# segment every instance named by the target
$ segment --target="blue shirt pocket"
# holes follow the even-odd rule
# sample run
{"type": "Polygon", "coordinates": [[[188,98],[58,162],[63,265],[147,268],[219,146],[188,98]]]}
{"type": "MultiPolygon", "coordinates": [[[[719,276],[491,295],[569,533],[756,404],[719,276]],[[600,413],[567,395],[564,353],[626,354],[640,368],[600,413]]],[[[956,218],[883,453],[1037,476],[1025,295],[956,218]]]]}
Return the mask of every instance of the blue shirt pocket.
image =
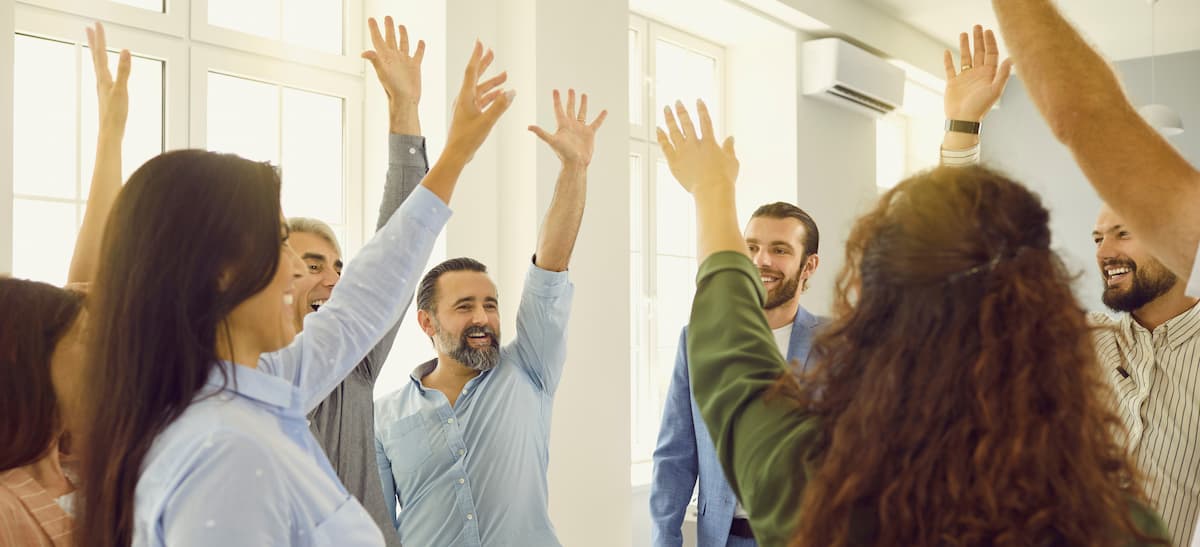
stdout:
{"type": "Polygon", "coordinates": [[[421,467],[431,456],[431,447],[424,418],[421,414],[417,414],[399,419],[394,426],[389,424],[383,424],[384,435],[381,440],[394,473],[412,473],[421,467]]]}

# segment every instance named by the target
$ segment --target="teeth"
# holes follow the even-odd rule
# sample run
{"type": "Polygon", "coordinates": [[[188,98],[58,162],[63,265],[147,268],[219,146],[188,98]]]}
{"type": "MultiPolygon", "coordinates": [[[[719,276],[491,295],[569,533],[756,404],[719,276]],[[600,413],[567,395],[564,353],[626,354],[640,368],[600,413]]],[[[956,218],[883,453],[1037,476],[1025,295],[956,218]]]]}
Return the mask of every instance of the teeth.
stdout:
{"type": "Polygon", "coordinates": [[[1106,272],[1109,277],[1112,277],[1117,275],[1128,274],[1131,270],[1125,266],[1121,268],[1108,269],[1106,272]]]}
{"type": "Polygon", "coordinates": [[[290,294],[285,294],[283,297],[283,302],[286,306],[290,306],[293,305],[294,301],[294,296],[290,294]]]}

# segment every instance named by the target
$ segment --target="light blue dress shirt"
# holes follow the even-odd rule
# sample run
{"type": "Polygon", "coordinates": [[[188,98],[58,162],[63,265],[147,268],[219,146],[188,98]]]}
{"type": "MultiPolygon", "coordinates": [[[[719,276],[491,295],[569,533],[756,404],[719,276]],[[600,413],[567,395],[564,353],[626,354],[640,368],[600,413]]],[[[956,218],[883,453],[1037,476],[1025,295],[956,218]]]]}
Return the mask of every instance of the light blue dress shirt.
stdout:
{"type": "Polygon", "coordinates": [[[566,329],[574,289],[565,272],[551,272],[532,266],[528,273],[518,313],[515,340],[502,348],[498,366],[469,381],[453,407],[440,391],[424,386],[420,380],[435,368],[436,359],[415,369],[408,385],[376,401],[376,447],[385,498],[394,514],[397,502],[402,509],[396,521],[402,543],[417,546],[560,546],[548,513],[548,447],[553,397],[562,374],[566,351],[566,329]]]}
{"type": "Polygon", "coordinates": [[[306,416],[351,370],[398,319],[431,252],[435,239],[451,214],[447,206],[431,192],[421,186],[346,268],[327,305],[306,317],[303,332],[285,349],[260,357],[257,370],[221,362],[209,378],[209,386],[156,439],[145,460],[135,493],[135,546],[380,546],[385,545],[379,529],[357,500],[346,492],[308,427],[306,416]]]}

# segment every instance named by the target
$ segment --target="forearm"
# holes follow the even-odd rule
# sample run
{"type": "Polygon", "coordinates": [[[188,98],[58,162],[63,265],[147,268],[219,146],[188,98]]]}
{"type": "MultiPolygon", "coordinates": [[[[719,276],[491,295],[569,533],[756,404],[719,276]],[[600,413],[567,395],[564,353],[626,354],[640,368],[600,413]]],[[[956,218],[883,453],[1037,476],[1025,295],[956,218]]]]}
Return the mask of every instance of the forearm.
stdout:
{"type": "Polygon", "coordinates": [[[536,255],[535,262],[538,267],[548,271],[561,272],[567,269],[579,231],[585,207],[587,186],[587,166],[579,164],[564,164],[559,174],[554,195],[543,224],[536,255]]]}
{"type": "Polygon", "coordinates": [[[1114,105],[1128,103],[1113,69],[1083,38],[1058,11],[1051,0],[992,0],[1004,37],[1031,97],[1058,137],[1065,142],[1083,135],[1085,129],[1092,132],[1114,105]]]}
{"type": "Polygon", "coordinates": [[[121,188],[122,176],[122,145],[123,131],[103,127],[99,132],[92,180],[82,224],[76,242],[69,270],[68,283],[90,283],[94,278],[97,270],[104,226],[121,188]]]}
{"type": "Polygon", "coordinates": [[[712,255],[722,251],[731,251],[747,254],[746,245],[738,226],[735,202],[735,191],[732,184],[699,186],[693,194],[697,215],[698,245],[698,260],[702,262],[712,255]]]}
{"type": "Polygon", "coordinates": [[[384,190],[377,221],[377,230],[383,226],[421,182],[429,171],[424,138],[415,134],[403,134],[391,133],[389,137],[389,161],[384,190]]]}

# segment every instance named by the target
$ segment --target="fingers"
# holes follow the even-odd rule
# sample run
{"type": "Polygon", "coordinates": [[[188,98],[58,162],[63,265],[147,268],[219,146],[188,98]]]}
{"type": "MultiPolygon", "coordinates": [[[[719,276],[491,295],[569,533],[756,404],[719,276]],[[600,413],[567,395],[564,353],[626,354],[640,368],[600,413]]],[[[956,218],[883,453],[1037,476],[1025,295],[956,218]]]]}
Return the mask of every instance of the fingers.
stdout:
{"type": "Polygon", "coordinates": [[[948,50],[944,50],[944,66],[946,78],[948,80],[953,79],[956,75],[956,69],[954,65],[952,53],[948,50]]]}
{"type": "Polygon", "coordinates": [[[677,100],[676,103],[676,111],[684,137],[690,140],[699,138],[689,114],[682,102],[677,100]]]}
{"type": "Polygon", "coordinates": [[[473,102],[476,85],[478,78],[478,69],[482,54],[482,45],[477,39],[470,58],[464,71],[464,78],[462,86],[460,90],[460,98],[470,98],[473,102]]]}
{"type": "Polygon", "coordinates": [[[87,29],[87,37],[97,82],[98,85],[108,85],[112,83],[112,76],[108,64],[106,45],[106,39],[103,27],[100,23],[96,23],[96,27],[87,29]]]}
{"type": "Polygon", "coordinates": [[[477,107],[479,111],[483,111],[497,99],[504,90],[495,90],[481,96],[476,102],[477,107]]]}
{"type": "Polygon", "coordinates": [[[510,89],[501,94],[483,114],[483,118],[487,124],[489,130],[511,105],[516,96],[516,91],[510,89]]]}
{"type": "Polygon", "coordinates": [[[661,128],[656,128],[657,141],[664,156],[670,164],[675,160],[676,151],[670,139],[665,131],[661,128]]]}
{"type": "Polygon", "coordinates": [[[419,65],[423,59],[424,54],[425,50],[425,43],[423,40],[419,40],[417,46],[416,50],[413,56],[413,60],[419,65]]]}
{"type": "Polygon", "coordinates": [[[588,126],[594,132],[598,131],[598,130],[606,119],[608,114],[607,110],[603,110],[597,117],[593,123],[588,126]]]}
{"type": "Polygon", "coordinates": [[[125,88],[127,85],[131,70],[131,53],[127,50],[122,50],[119,55],[117,75],[115,83],[115,87],[120,88],[125,88]]]}
{"type": "Polygon", "coordinates": [[[389,50],[395,50],[398,46],[396,38],[396,31],[393,20],[391,16],[387,16],[384,21],[386,29],[386,45],[389,50]]]}
{"type": "Polygon", "coordinates": [[[722,145],[722,149],[727,155],[736,159],[736,153],[734,149],[734,140],[733,136],[728,136],[725,140],[722,145]]]}
{"type": "Polygon", "coordinates": [[[715,139],[715,134],[711,118],[706,105],[703,100],[697,99],[697,112],[700,124],[701,133],[701,138],[710,138],[715,139]]]}
{"type": "Polygon", "coordinates": [[[995,34],[992,30],[987,30],[984,34],[985,63],[989,66],[995,66],[999,60],[1000,57],[998,44],[995,34]]]}
{"type": "Polygon", "coordinates": [[[580,100],[579,110],[576,117],[577,121],[584,122],[587,118],[587,113],[588,97],[586,93],[581,95],[580,100]]]}
{"type": "Polygon", "coordinates": [[[400,51],[403,55],[408,56],[409,54],[409,38],[406,27],[403,25],[399,25],[399,47],[400,51]]]}
{"type": "Polygon", "coordinates": [[[664,116],[671,142],[677,145],[683,142],[684,137],[675,119],[674,115],[669,106],[664,108],[664,116]]]}
{"type": "Polygon", "coordinates": [[[528,130],[532,132],[540,139],[550,144],[552,135],[546,131],[539,127],[535,125],[528,126],[528,130]]]}
{"type": "Polygon", "coordinates": [[[555,89],[552,94],[556,120],[557,124],[561,127],[567,123],[567,119],[561,99],[561,95],[559,90],[555,89]]]}
{"type": "Polygon", "coordinates": [[[1003,61],[997,71],[996,76],[992,84],[994,88],[998,88],[996,94],[997,96],[1001,95],[1009,80],[1012,69],[1012,58],[1003,61]]]}
{"type": "Polygon", "coordinates": [[[374,18],[369,18],[368,23],[372,45],[375,51],[382,51],[385,47],[386,44],[382,35],[381,34],[377,20],[374,18]]]}
{"type": "Polygon", "coordinates": [[[975,25],[973,29],[974,39],[975,44],[974,55],[972,66],[984,66],[986,55],[984,44],[984,35],[982,25],[975,25]]]}
{"type": "Polygon", "coordinates": [[[494,50],[488,49],[480,60],[479,66],[477,70],[477,78],[483,76],[494,60],[494,50]]]}
{"type": "Polygon", "coordinates": [[[964,69],[972,66],[972,59],[970,49],[969,36],[965,33],[960,33],[960,67],[964,69]]]}
{"type": "Polygon", "coordinates": [[[566,119],[570,120],[576,118],[575,93],[573,89],[568,89],[568,97],[566,109],[566,119]]]}
{"type": "Polygon", "coordinates": [[[500,74],[478,85],[476,89],[476,95],[479,96],[486,94],[505,82],[507,79],[507,72],[501,72],[500,74]]]}

